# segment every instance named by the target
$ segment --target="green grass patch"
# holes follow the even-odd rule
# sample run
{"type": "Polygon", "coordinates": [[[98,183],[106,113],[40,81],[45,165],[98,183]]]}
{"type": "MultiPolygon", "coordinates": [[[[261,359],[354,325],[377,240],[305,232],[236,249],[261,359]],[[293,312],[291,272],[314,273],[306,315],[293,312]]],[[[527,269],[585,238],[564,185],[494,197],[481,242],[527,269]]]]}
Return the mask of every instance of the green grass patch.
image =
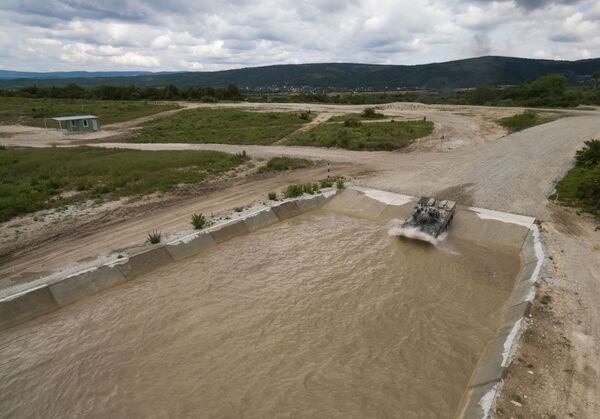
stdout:
{"type": "Polygon", "coordinates": [[[302,185],[298,185],[292,184],[294,185],[289,185],[284,193],[284,197],[287,198],[292,198],[297,197],[303,195],[304,191],[304,186],[302,185]]]}
{"type": "Polygon", "coordinates": [[[598,215],[600,212],[600,140],[591,140],[586,142],[584,147],[577,152],[576,159],[577,163],[557,185],[555,193],[549,198],[558,200],[561,204],[569,206],[578,207],[586,211],[598,215]]]}
{"type": "Polygon", "coordinates": [[[417,121],[387,122],[363,124],[356,126],[342,126],[338,124],[321,124],[306,132],[301,133],[291,139],[289,144],[328,147],[339,147],[352,150],[391,150],[400,149],[410,144],[413,140],[430,134],[433,129],[433,122],[419,120],[417,121]]]}
{"type": "Polygon", "coordinates": [[[557,118],[544,117],[540,116],[536,111],[527,110],[522,113],[509,117],[502,118],[498,120],[498,123],[509,130],[510,133],[519,131],[538,125],[550,122],[557,118]]]}
{"type": "Polygon", "coordinates": [[[171,191],[175,185],[194,183],[225,173],[245,160],[243,156],[211,151],[148,151],[104,149],[89,147],[67,148],[69,149],[47,148],[42,149],[8,148],[0,150],[0,223],[15,216],[43,209],[59,207],[89,199],[117,199],[124,196],[138,195],[171,191]]]}
{"type": "MultiPolygon", "coordinates": [[[[162,111],[179,108],[177,104],[157,104],[140,101],[89,100],[81,99],[40,99],[9,97],[2,97],[0,101],[0,125],[7,125],[18,124],[39,127],[44,127],[44,118],[73,115],[90,114],[98,116],[102,125],[125,121],[157,113],[162,111]]],[[[55,127],[55,121],[47,120],[48,127],[55,127]]]]}
{"type": "Polygon", "coordinates": [[[387,116],[381,113],[376,112],[375,108],[365,108],[360,114],[352,113],[343,115],[335,116],[329,119],[328,122],[345,122],[349,120],[356,120],[360,121],[365,120],[375,120],[388,118],[387,116]]]}
{"type": "Polygon", "coordinates": [[[172,143],[212,143],[235,144],[255,144],[266,145],[274,143],[297,129],[313,117],[312,115],[295,112],[253,112],[236,109],[194,109],[180,112],[172,116],[149,122],[143,129],[140,134],[130,139],[131,142],[172,143]]]}
{"type": "Polygon", "coordinates": [[[266,173],[274,171],[281,171],[298,169],[311,167],[315,164],[312,161],[305,159],[285,157],[274,157],[269,160],[266,165],[261,167],[258,171],[258,173],[266,173]]]}

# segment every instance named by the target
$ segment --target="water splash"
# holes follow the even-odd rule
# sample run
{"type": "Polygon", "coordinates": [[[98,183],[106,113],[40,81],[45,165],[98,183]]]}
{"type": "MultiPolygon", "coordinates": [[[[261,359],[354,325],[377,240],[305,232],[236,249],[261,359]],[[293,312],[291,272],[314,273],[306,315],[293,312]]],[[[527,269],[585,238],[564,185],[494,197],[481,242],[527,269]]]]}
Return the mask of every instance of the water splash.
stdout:
{"type": "Polygon", "coordinates": [[[388,235],[392,237],[404,237],[427,242],[433,245],[437,248],[453,255],[459,256],[460,252],[456,251],[449,243],[444,243],[448,235],[445,231],[436,238],[430,235],[425,233],[414,227],[402,227],[402,221],[397,219],[393,219],[388,230],[388,235]]]}

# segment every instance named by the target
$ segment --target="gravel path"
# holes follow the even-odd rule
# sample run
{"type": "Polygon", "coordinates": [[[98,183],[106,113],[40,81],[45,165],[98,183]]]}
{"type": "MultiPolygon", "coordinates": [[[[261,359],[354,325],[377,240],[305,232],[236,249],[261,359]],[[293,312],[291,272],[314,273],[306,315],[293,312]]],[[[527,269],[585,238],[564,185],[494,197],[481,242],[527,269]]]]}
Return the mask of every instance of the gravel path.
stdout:
{"type": "Polygon", "coordinates": [[[585,113],[579,116],[563,118],[472,147],[446,152],[363,152],[312,147],[269,146],[246,146],[215,144],[144,144],[110,143],[94,144],[100,147],[151,150],[216,150],[236,153],[244,150],[253,157],[268,158],[280,155],[361,164],[379,173],[375,176],[360,181],[361,185],[413,195],[431,194],[458,201],[464,204],[544,218],[548,213],[545,206],[547,196],[552,192],[555,183],[572,166],[574,154],[584,141],[593,138],[600,138],[600,114],[585,113]]]}

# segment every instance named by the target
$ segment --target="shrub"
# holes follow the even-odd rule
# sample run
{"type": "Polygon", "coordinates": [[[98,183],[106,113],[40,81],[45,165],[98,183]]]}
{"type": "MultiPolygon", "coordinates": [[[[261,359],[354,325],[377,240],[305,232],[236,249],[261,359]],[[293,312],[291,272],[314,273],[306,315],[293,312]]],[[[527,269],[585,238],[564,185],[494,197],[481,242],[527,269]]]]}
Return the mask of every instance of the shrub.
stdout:
{"type": "Polygon", "coordinates": [[[366,108],[362,111],[361,115],[363,118],[374,119],[378,119],[385,118],[385,115],[382,114],[377,112],[374,108],[368,107],[370,108],[366,108]]]}
{"type": "Polygon", "coordinates": [[[582,166],[590,167],[595,165],[600,162],[600,140],[596,139],[592,139],[585,142],[584,147],[576,152],[576,161],[577,165],[582,166]]]}
{"type": "Polygon", "coordinates": [[[321,188],[325,188],[330,187],[333,185],[332,181],[328,179],[324,179],[319,182],[321,188]]]}
{"type": "Polygon", "coordinates": [[[277,196],[276,192],[269,192],[268,195],[268,199],[273,201],[277,200],[277,196]]]}
{"type": "Polygon", "coordinates": [[[299,118],[306,121],[309,121],[311,117],[311,110],[300,113],[299,118]]]}
{"type": "Polygon", "coordinates": [[[289,185],[287,189],[283,195],[287,198],[291,198],[301,196],[303,193],[303,186],[301,185],[289,185]]]}
{"type": "Polygon", "coordinates": [[[376,112],[374,108],[370,108],[370,107],[364,109],[361,114],[364,117],[372,117],[376,115],[376,112]]]}
{"type": "Polygon", "coordinates": [[[303,189],[304,193],[311,194],[315,193],[314,192],[313,189],[313,184],[311,183],[307,183],[303,185],[303,189]]]}
{"type": "Polygon", "coordinates": [[[339,178],[336,181],[336,188],[340,190],[345,188],[344,181],[343,179],[339,178]]]}
{"type": "Polygon", "coordinates": [[[160,231],[156,230],[152,230],[154,231],[148,232],[148,242],[151,244],[157,244],[161,242],[162,235],[160,231]]]}
{"type": "Polygon", "coordinates": [[[199,213],[194,213],[192,216],[191,222],[195,229],[198,230],[204,228],[207,222],[206,218],[203,214],[199,213]]]}

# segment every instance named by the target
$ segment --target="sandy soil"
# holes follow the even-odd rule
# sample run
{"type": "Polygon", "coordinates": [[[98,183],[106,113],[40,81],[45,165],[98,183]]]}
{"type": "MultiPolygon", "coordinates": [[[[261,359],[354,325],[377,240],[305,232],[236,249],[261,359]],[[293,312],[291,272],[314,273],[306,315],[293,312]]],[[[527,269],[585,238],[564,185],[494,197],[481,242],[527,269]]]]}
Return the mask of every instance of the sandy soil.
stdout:
{"type": "Polygon", "coordinates": [[[542,280],[516,360],[510,367],[503,392],[496,406],[496,417],[503,418],[597,418],[600,414],[600,305],[600,223],[587,215],[577,215],[575,210],[560,208],[550,204],[549,209],[551,214],[547,221],[542,223],[542,238],[545,245],[550,267],[542,275],[542,280]]]}
{"type": "MultiPolygon", "coordinates": [[[[356,184],[413,195],[430,194],[454,200],[464,204],[534,216],[542,221],[543,233],[551,268],[544,273],[529,325],[516,358],[510,369],[503,395],[497,406],[497,417],[598,417],[600,413],[600,307],[600,231],[596,231],[597,220],[548,204],[547,198],[556,183],[573,164],[574,153],[586,139],[600,138],[600,112],[589,110],[568,112],[569,117],[506,136],[493,122],[494,118],[519,113],[520,109],[473,107],[431,106],[415,104],[388,104],[379,106],[385,114],[398,119],[427,117],[436,123],[436,131],[406,152],[360,152],[310,147],[165,144],[135,144],[117,143],[93,144],[104,147],[122,147],[153,150],[176,149],[208,149],[238,152],[245,149],[251,157],[264,158],[280,155],[328,160],[335,163],[338,174],[357,175],[356,184]]],[[[191,197],[130,209],[110,211],[40,242],[13,252],[1,261],[0,274],[5,284],[14,283],[89,257],[143,241],[147,231],[157,227],[168,233],[187,227],[191,212],[215,213],[263,199],[265,193],[291,183],[324,177],[322,167],[264,178],[237,180],[191,197]]],[[[258,110],[309,110],[323,114],[339,114],[362,111],[363,107],[305,104],[248,104],[243,107],[258,110]]],[[[222,103],[222,108],[241,105],[222,103]]],[[[7,137],[1,136],[0,143],[7,143],[7,137]]]]}

